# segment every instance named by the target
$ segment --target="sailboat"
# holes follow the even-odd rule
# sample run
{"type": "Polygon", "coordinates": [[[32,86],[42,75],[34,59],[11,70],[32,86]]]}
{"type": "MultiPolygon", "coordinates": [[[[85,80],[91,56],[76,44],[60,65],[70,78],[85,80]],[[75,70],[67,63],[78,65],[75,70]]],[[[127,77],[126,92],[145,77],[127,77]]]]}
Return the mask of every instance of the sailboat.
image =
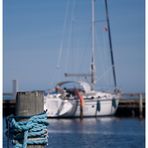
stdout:
{"type": "Polygon", "coordinates": [[[117,86],[115,68],[111,38],[108,10],[108,7],[107,0],[105,0],[106,20],[107,22],[108,34],[110,51],[112,68],[114,83],[114,90],[113,92],[101,91],[95,90],[96,76],[95,55],[94,57],[95,51],[95,41],[94,43],[95,35],[95,24],[94,26],[95,20],[95,0],[91,0],[92,6],[92,47],[91,51],[92,51],[91,63],[90,68],[91,66],[91,71],[89,74],[81,73],[65,73],[66,78],[67,77],[89,77],[91,82],[89,83],[85,81],[80,80],[78,81],[66,81],[60,82],[55,86],[54,91],[48,92],[44,97],[44,109],[47,110],[48,117],[61,117],[59,118],[66,117],[90,117],[105,116],[109,116],[114,115],[118,107],[120,97],[121,95],[119,90],[118,92],[117,86]]]}

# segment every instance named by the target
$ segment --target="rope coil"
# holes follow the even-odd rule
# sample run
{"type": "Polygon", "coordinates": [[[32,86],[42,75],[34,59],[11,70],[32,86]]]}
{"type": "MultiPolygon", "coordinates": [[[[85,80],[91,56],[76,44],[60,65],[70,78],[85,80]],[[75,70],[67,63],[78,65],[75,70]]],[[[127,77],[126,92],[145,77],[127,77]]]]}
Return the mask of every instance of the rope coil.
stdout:
{"type": "Polygon", "coordinates": [[[22,121],[17,122],[16,119],[19,118],[24,119],[24,117],[13,116],[9,116],[7,119],[7,129],[8,127],[7,133],[8,139],[9,137],[15,147],[16,148],[26,148],[28,144],[29,145],[47,145],[48,143],[48,129],[47,131],[48,126],[49,122],[48,124],[47,116],[46,112],[44,112],[37,115],[31,116],[30,115],[28,120],[22,121]]]}

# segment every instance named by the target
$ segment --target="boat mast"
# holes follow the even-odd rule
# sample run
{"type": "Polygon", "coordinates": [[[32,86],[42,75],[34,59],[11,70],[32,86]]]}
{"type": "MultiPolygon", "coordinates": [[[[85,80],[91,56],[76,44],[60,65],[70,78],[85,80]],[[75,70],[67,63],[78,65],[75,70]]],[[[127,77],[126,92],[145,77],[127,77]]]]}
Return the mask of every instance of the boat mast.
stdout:
{"type": "Polygon", "coordinates": [[[105,0],[105,4],[106,18],[108,31],[109,45],[111,57],[111,61],[113,74],[114,83],[115,91],[117,88],[116,75],[115,70],[115,66],[113,54],[112,42],[111,37],[110,25],[109,16],[108,9],[108,5],[107,0],[105,0]]]}
{"type": "Polygon", "coordinates": [[[95,0],[92,0],[92,52],[91,67],[91,76],[92,90],[94,86],[94,85],[96,82],[96,75],[95,60],[95,0]]]}

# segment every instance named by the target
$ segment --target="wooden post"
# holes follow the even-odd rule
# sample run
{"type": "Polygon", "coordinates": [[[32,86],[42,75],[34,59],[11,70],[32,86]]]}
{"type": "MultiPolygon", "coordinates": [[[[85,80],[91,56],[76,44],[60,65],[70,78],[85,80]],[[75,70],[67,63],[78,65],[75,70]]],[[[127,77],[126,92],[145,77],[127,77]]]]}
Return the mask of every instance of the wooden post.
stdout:
{"type": "Polygon", "coordinates": [[[12,91],[13,99],[16,99],[16,95],[18,90],[18,84],[17,80],[13,80],[12,83],[12,91]]]}
{"type": "MultiPolygon", "coordinates": [[[[29,116],[34,115],[40,113],[44,111],[44,102],[43,91],[33,91],[31,92],[18,92],[16,98],[16,115],[19,116],[29,116]]],[[[44,148],[44,146],[42,145],[28,145],[27,148],[44,148]]]]}
{"type": "Polygon", "coordinates": [[[139,117],[142,118],[143,118],[143,97],[141,93],[140,95],[139,98],[140,96],[139,101],[139,117]]]}

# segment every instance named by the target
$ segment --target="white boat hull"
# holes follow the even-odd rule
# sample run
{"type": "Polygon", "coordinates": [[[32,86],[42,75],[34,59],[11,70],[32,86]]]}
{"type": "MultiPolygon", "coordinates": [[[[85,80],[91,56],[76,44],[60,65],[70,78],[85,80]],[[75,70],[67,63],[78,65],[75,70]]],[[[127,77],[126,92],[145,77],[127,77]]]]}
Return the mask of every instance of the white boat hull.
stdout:
{"type": "Polygon", "coordinates": [[[114,115],[118,107],[119,100],[120,96],[120,93],[112,93],[108,92],[98,91],[91,90],[91,87],[85,82],[78,82],[75,84],[79,84],[81,85],[83,89],[74,88],[72,89],[62,89],[61,85],[69,83],[69,82],[60,83],[59,84],[58,91],[55,92],[57,93],[49,93],[45,96],[44,97],[44,109],[47,110],[48,117],[86,117],[105,116],[109,116],[114,115]]]}
{"type": "MultiPolygon", "coordinates": [[[[107,116],[114,115],[118,106],[118,102],[120,101],[116,100],[115,99],[116,105],[117,106],[113,106],[113,103],[111,103],[115,100],[109,100],[105,99],[107,100],[93,100],[95,101],[89,100],[90,101],[85,101],[85,104],[83,108],[83,116],[86,117],[101,116],[107,116]]],[[[78,105],[75,115],[76,117],[80,117],[80,105],[78,105]]]]}
{"type": "Polygon", "coordinates": [[[119,101],[119,99],[98,99],[100,100],[96,99],[90,100],[92,99],[86,99],[83,106],[82,107],[82,111],[81,108],[80,101],[78,100],[63,100],[58,98],[55,98],[51,99],[46,99],[46,102],[44,106],[44,109],[47,110],[48,117],[82,117],[80,116],[87,117],[104,116],[109,116],[114,115],[117,109],[119,101]]]}

